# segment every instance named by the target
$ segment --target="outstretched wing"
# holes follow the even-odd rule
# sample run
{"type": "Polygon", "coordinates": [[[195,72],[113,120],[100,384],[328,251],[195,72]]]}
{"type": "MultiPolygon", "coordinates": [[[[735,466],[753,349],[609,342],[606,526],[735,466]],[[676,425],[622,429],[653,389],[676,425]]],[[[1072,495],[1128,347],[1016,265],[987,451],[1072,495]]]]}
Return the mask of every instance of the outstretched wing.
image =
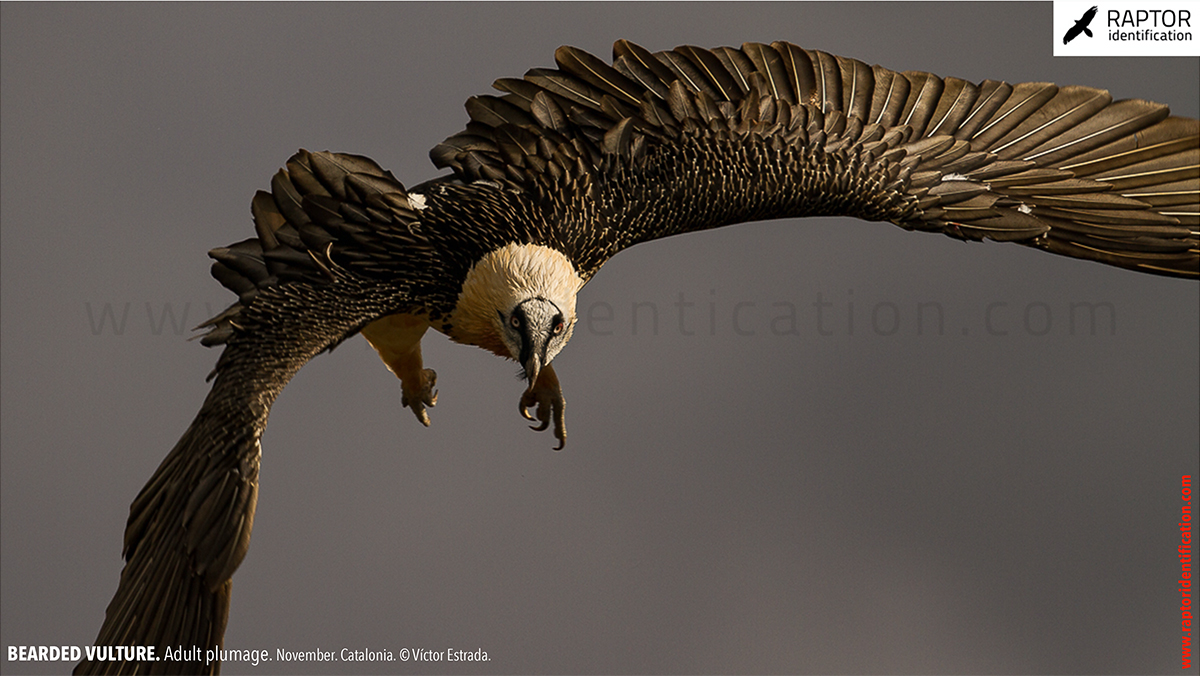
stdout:
{"type": "Polygon", "coordinates": [[[807,215],[848,215],[966,239],[1013,241],[1056,253],[1148,272],[1188,277],[1200,275],[1200,127],[1197,120],[1169,116],[1168,106],[1140,100],[1114,101],[1106,90],[1039,83],[970,82],[919,72],[898,72],[782,42],[706,50],[688,46],[654,54],[627,41],[618,41],[612,64],[566,46],[556,52],[557,69],[532,69],[521,79],[499,79],[494,86],[506,94],[474,97],[466,103],[471,123],[430,152],[435,165],[451,167],[462,180],[512,183],[535,196],[564,232],[565,247],[586,277],[622,248],[655,238],[750,220],[807,215]]]}
{"type": "Polygon", "coordinates": [[[253,306],[262,291],[300,282],[319,285],[335,281],[334,269],[339,267],[348,275],[373,279],[393,285],[399,310],[404,299],[419,299],[444,284],[427,239],[422,235],[420,219],[403,185],[369,158],[348,154],[300,151],[272,179],[271,192],[258,191],[250,205],[257,237],[211,251],[213,277],[239,296],[239,302],[199,326],[209,331],[200,341],[209,346],[226,343],[238,330],[241,315],[253,306]]]}
{"type": "Polygon", "coordinates": [[[437,266],[415,264],[427,258],[418,220],[402,185],[372,162],[357,156],[300,152],[274,178],[271,193],[259,192],[251,205],[258,237],[212,251],[214,277],[240,296],[238,302],[203,325],[211,329],[202,342],[226,345],[213,374],[215,382],[195,419],[132,504],[124,538],[125,567],[95,644],[101,646],[156,646],[157,662],[138,660],[145,655],[121,654],[111,661],[81,662],[74,673],[207,673],[219,669],[220,661],[206,662],[204,651],[222,645],[233,576],[249,546],[257,496],[260,443],[272,402],[296,371],[321,351],[333,347],[373,319],[418,303],[421,285],[433,284],[437,266]],[[200,648],[164,660],[166,648],[200,648]],[[408,275],[386,266],[412,265],[408,275]]]}

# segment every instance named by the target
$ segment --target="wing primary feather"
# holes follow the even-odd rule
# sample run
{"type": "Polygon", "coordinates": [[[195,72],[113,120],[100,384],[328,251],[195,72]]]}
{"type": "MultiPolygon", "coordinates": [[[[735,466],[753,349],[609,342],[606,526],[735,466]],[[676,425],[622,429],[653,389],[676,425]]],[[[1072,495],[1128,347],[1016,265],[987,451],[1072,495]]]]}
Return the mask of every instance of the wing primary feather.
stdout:
{"type": "Polygon", "coordinates": [[[750,75],[754,69],[753,63],[739,50],[728,47],[723,47],[712,50],[714,54],[723,64],[743,94],[749,90],[750,75]]]}
{"type": "Polygon", "coordinates": [[[733,101],[739,99],[741,91],[733,77],[722,62],[710,51],[690,45],[676,47],[676,51],[692,62],[695,67],[704,74],[716,90],[714,97],[715,101],[733,101]]]}
{"type": "Polygon", "coordinates": [[[971,139],[1012,94],[1012,86],[1006,83],[992,80],[986,80],[978,85],[978,94],[970,112],[954,133],[955,137],[959,139],[971,139]]]}
{"type": "Polygon", "coordinates": [[[978,132],[971,137],[972,148],[976,150],[991,149],[993,144],[1033,114],[1057,94],[1058,88],[1051,83],[1022,83],[1013,87],[1011,94],[991,120],[983,125],[978,132]]]}
{"type": "Polygon", "coordinates": [[[874,72],[865,63],[856,59],[844,58],[839,58],[843,88],[843,108],[850,116],[860,119],[865,123],[870,120],[871,107],[874,89],[874,72]]]}
{"type": "Polygon", "coordinates": [[[886,128],[890,128],[898,124],[908,98],[911,84],[903,74],[883,68],[876,65],[873,69],[875,84],[870,120],[886,128]]]}
{"type": "Polygon", "coordinates": [[[561,46],[555,53],[555,59],[560,68],[586,82],[598,90],[616,96],[625,101],[637,105],[640,101],[638,87],[635,83],[614,68],[588,53],[570,46],[561,46]]]}
{"type": "Polygon", "coordinates": [[[617,40],[613,47],[614,60],[621,59],[632,68],[636,68],[647,80],[642,82],[661,98],[666,99],[668,85],[676,78],[671,70],[662,64],[651,52],[636,44],[626,40],[617,40]]]}
{"type": "Polygon", "coordinates": [[[496,127],[506,124],[525,126],[531,125],[533,121],[526,111],[515,105],[498,97],[490,95],[472,96],[466,102],[465,107],[471,120],[479,122],[491,127],[496,127]]]}
{"type": "Polygon", "coordinates": [[[621,56],[614,61],[614,68],[642,86],[648,92],[661,99],[665,99],[667,95],[667,86],[641,63],[621,56]]]}
{"type": "Polygon", "coordinates": [[[722,98],[716,85],[709,80],[702,71],[695,66],[687,57],[676,51],[655,52],[655,56],[677,76],[678,80],[684,82],[686,86],[694,91],[704,92],[715,98],[722,98]]]}
{"type": "Polygon", "coordinates": [[[1175,117],[1168,118],[1134,134],[1116,139],[1098,148],[1071,158],[1071,162],[1063,167],[1082,176],[1087,176],[1161,156],[1185,151],[1200,146],[1200,120],[1175,117]]]}
{"type": "Polygon", "coordinates": [[[494,81],[492,85],[495,90],[506,92],[519,99],[525,102],[524,106],[528,107],[537,93],[544,91],[542,88],[530,81],[520,78],[501,78],[494,81]]]}
{"type": "Polygon", "coordinates": [[[790,103],[815,105],[820,106],[821,102],[816,82],[817,78],[814,72],[815,68],[810,53],[793,44],[784,42],[775,42],[770,45],[781,57],[789,83],[788,89],[792,92],[792,99],[787,99],[790,103]]]}
{"type": "Polygon", "coordinates": [[[947,134],[953,134],[970,112],[979,91],[976,86],[962,79],[948,77],[943,80],[944,86],[941,99],[933,115],[928,135],[947,134]]]}
{"type": "Polygon", "coordinates": [[[907,72],[903,75],[911,82],[916,90],[916,96],[910,95],[909,100],[902,115],[903,123],[913,128],[913,134],[917,137],[923,136],[930,120],[941,97],[944,85],[942,79],[932,74],[924,72],[907,72]]]}
{"type": "Polygon", "coordinates": [[[1161,156],[1090,176],[1095,180],[1102,181],[1111,185],[1117,190],[1124,191],[1134,188],[1200,178],[1200,148],[1194,148],[1185,152],[1161,156]]]}
{"type": "Polygon", "coordinates": [[[1100,146],[1108,142],[1136,132],[1166,119],[1170,110],[1165,106],[1138,100],[1125,100],[1112,103],[1096,115],[1029,151],[1025,158],[1044,164],[1058,163],[1100,146]]]}
{"type": "Polygon", "coordinates": [[[1059,89],[1055,96],[1040,109],[998,141],[989,149],[1002,159],[1012,159],[1022,155],[1045,142],[1054,139],[1064,132],[1088,119],[1109,105],[1112,99],[1108,92],[1084,87],[1064,87],[1059,89]]]}
{"type": "Polygon", "coordinates": [[[825,113],[841,109],[842,103],[841,80],[841,69],[835,57],[827,53],[819,51],[811,51],[809,55],[812,62],[813,70],[816,80],[816,90],[813,95],[813,104],[819,106],[825,113]]]}
{"type": "Polygon", "coordinates": [[[786,71],[780,53],[766,45],[759,43],[745,43],[742,50],[755,66],[756,72],[761,75],[769,93],[776,98],[786,98],[781,90],[786,84],[786,71]]]}
{"type": "Polygon", "coordinates": [[[601,92],[588,84],[561,72],[562,71],[535,68],[528,71],[525,77],[529,81],[555,94],[562,96],[568,100],[596,109],[600,107],[601,92]]]}

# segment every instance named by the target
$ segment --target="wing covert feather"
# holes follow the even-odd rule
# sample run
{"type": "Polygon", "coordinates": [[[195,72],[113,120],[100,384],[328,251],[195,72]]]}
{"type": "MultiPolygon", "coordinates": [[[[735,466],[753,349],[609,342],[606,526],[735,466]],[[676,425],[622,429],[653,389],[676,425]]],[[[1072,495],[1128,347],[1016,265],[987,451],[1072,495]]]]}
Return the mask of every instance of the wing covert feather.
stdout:
{"type": "Polygon", "coordinates": [[[655,53],[624,40],[613,45],[613,66],[568,46],[555,53],[560,70],[532,69],[518,88],[511,79],[496,82],[500,90],[519,93],[509,106],[478,96],[468,105],[469,131],[449,138],[431,153],[436,165],[450,168],[465,182],[503,179],[535,196],[559,230],[563,247],[587,276],[620,249],[650,239],[749,220],[821,214],[849,215],[962,238],[1013,241],[1059,253],[1149,272],[1194,277],[1200,274],[1197,148],[1200,138],[1196,120],[1170,117],[1165,105],[1136,100],[1114,101],[1106,90],[1039,83],[970,82],[917,71],[899,72],[783,42],[706,50],[691,46],[655,53]],[[545,142],[504,144],[513,125],[545,142]]]}
{"type": "MultiPolygon", "coordinates": [[[[216,380],[198,415],[133,502],[124,535],[125,566],[96,645],[221,646],[234,574],[247,550],[254,520],[261,457],[259,442],[274,398],[301,366],[384,314],[414,310],[435,321],[450,315],[467,269],[483,254],[518,239],[554,247],[570,256],[585,279],[623,248],[662,237],[747,221],[811,215],[847,215],[970,240],[1012,241],[1054,253],[1151,273],[1194,278],[1200,275],[1200,121],[1172,116],[1165,105],[1139,100],[1114,101],[1106,90],[1041,83],[968,82],[918,71],[900,72],[782,42],[702,49],[691,45],[660,53],[618,40],[611,64],[570,46],[555,52],[556,68],[533,68],[522,77],[496,80],[500,93],[467,100],[468,125],[430,151],[434,163],[455,173],[409,190],[365,156],[300,151],[250,203],[257,237],[211,251],[213,276],[238,296],[237,302],[204,324],[203,344],[225,346],[211,377],[216,380]]],[[[214,670],[218,665],[193,662],[83,662],[76,673],[214,670]]]]}
{"type": "MultiPolygon", "coordinates": [[[[379,316],[431,301],[421,292],[423,275],[435,274],[428,265],[399,274],[387,265],[413,265],[424,258],[425,246],[416,212],[403,186],[371,160],[359,156],[300,152],[273,178],[271,192],[258,192],[250,205],[258,237],[211,251],[214,278],[238,294],[238,302],[198,327],[208,329],[201,342],[225,347],[211,376],[214,384],[195,419],[132,503],[124,537],[125,566],[95,644],[217,648],[222,645],[234,573],[248,550],[257,500],[261,452],[259,444],[274,399],[298,369],[322,351],[330,349],[379,316]]],[[[220,661],[84,661],[77,666],[74,673],[215,673],[220,661]]]]}

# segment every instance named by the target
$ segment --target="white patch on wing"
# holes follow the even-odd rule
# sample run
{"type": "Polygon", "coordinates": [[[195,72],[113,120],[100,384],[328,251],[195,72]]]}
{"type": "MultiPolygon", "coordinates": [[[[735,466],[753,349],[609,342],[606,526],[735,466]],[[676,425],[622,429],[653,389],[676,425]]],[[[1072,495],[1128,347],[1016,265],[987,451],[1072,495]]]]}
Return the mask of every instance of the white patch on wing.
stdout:
{"type": "Polygon", "coordinates": [[[416,193],[408,193],[408,198],[411,208],[417,211],[421,211],[427,208],[426,199],[424,195],[416,193]]]}

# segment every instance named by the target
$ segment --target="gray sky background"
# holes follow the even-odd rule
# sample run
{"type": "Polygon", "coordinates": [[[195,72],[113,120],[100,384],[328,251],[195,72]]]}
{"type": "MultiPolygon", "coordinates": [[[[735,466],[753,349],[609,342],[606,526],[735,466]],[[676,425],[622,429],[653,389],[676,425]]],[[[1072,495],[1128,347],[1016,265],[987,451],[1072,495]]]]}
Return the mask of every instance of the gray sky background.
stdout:
{"type": "MultiPolygon", "coordinates": [[[[317,649],[483,648],[493,661],[473,664],[225,664],[226,673],[711,673],[1175,673],[1179,668],[1177,529],[1180,475],[1198,473],[1200,297],[1198,286],[994,243],[972,244],[841,218],[746,225],[644,245],[617,256],[579,297],[584,319],[556,365],[565,387],[570,441],[561,454],[518,418],[516,366],[429,334],[425,361],[439,372],[440,401],[426,430],[400,407],[398,383],[360,337],[309,364],[279,398],[263,441],[261,488],[252,547],[235,580],[227,648],[317,649]],[[1093,334],[1071,303],[1111,303],[1117,321],[1093,334]],[[794,305],[799,335],[773,335],[772,319],[794,305]],[[919,304],[942,309],[945,326],[918,317],[919,304]]],[[[891,67],[963,77],[1084,84],[1169,103],[1177,114],[1198,115],[1200,59],[1051,58],[1051,4],[644,4],[98,5],[4,3],[2,12],[2,392],[0,646],[90,644],[117,583],[127,506],[198,410],[216,352],[186,341],[188,329],[233,300],[208,274],[207,250],[252,236],[248,202],[297,147],[366,153],[410,186],[436,175],[426,152],[466,123],[462,103],[501,77],[552,64],[555,47],[570,43],[606,57],[622,36],[654,49],[781,39],[891,67]]],[[[55,673],[68,666],[7,663],[4,673],[55,673]]]]}

